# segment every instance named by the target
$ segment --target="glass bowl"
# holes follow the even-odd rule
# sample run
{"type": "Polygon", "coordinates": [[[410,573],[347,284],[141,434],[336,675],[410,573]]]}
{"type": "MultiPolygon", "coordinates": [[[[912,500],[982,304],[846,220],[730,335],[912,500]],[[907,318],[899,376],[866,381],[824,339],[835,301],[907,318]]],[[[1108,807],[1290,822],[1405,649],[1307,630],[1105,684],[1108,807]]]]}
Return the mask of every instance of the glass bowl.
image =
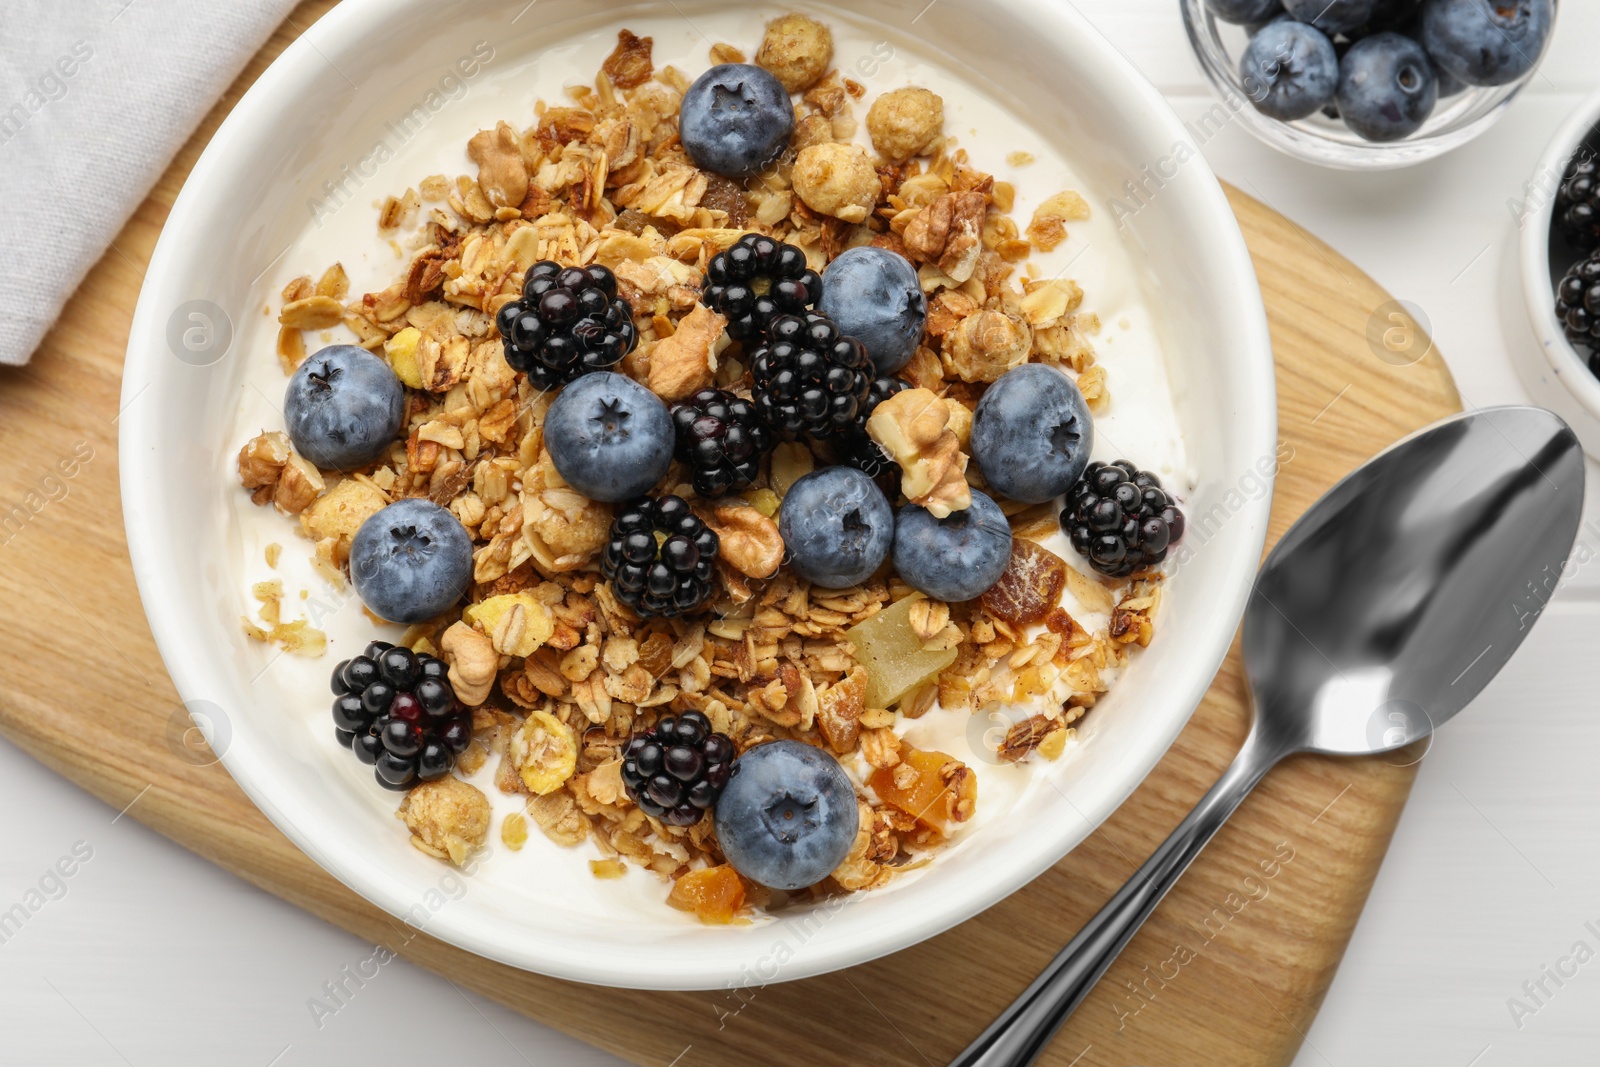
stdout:
{"type": "Polygon", "coordinates": [[[1423,128],[1405,140],[1387,143],[1366,142],[1340,121],[1320,113],[1289,124],[1259,113],[1247,98],[1240,72],[1240,58],[1250,38],[1245,27],[1217,20],[1202,0],[1180,0],[1188,37],[1202,68],[1231,116],[1204,117],[1194,125],[1198,136],[1211,137],[1235,117],[1259,140],[1291,156],[1328,167],[1349,170],[1383,170],[1403,168],[1440,156],[1475,139],[1498,121],[1513,98],[1538,69],[1538,63],[1519,81],[1496,87],[1472,87],[1440,101],[1423,128]]]}

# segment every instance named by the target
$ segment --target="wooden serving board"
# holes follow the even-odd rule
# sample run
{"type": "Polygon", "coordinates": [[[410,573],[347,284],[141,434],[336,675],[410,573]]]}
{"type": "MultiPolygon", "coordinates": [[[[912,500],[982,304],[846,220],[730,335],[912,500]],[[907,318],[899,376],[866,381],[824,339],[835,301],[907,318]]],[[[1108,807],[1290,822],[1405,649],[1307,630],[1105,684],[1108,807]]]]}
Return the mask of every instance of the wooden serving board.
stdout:
{"type": "MultiPolygon", "coordinates": [[[[0,418],[11,459],[0,467],[1,643],[26,655],[29,670],[11,673],[0,732],[58,772],[145,824],[274,894],[498,1001],[642,1064],[708,1064],[944,1064],[987,1024],[1172,829],[1231,759],[1248,726],[1237,649],[1176,745],[1130,800],[1077,850],[1037,881],[981,916],[918,947],[850,971],[746,993],[615,993],[525,974],[417,934],[407,941],[396,923],[313,865],[254,808],[219,763],[182,757],[177,739],[188,724],[146,626],[130,570],[119,505],[116,439],[122,354],[143,272],[169,208],[206,141],[240,94],[297,33],[332,6],[332,0],[304,2],[209,117],[95,270],[29,367],[0,371],[0,418]]],[[[1291,1061],[1338,965],[1413,782],[1414,767],[1404,753],[1384,760],[1295,759],[1271,775],[1211,845],[1060,1035],[1044,1062],[1060,1065],[1281,1065],[1291,1061]]],[[[1460,408],[1450,376],[1429,341],[1389,315],[1388,294],[1332,250],[1259,202],[1230,189],[1265,293],[1277,355],[1283,464],[1271,523],[1273,539],[1336,479],[1400,436],[1460,408]],[[1385,335],[1391,346],[1413,342],[1409,353],[1377,355],[1385,335]]]]}

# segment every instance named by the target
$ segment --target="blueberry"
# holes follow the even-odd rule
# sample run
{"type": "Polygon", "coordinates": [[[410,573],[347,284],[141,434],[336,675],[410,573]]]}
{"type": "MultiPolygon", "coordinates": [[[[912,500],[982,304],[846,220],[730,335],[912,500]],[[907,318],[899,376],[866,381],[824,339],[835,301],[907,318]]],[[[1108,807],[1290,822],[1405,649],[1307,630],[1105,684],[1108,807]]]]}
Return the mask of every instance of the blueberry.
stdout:
{"type": "Polygon", "coordinates": [[[1338,56],[1330,39],[1312,26],[1286,19],[1268,24],[1253,37],[1241,57],[1241,75],[1247,96],[1258,111],[1275,119],[1293,121],[1308,117],[1333,100],[1338,84],[1338,56]]]}
{"type": "Polygon", "coordinates": [[[1093,425],[1086,403],[1074,382],[1061,372],[1041,364],[1025,364],[1006,373],[985,392],[974,413],[970,440],[973,458],[988,483],[1001,495],[1023,503],[1040,503],[1065,493],[1086,469],[1093,444],[1093,425]]]}
{"type": "Polygon", "coordinates": [[[1437,67],[1469,85],[1494,86],[1512,83],[1528,73],[1538,61],[1553,26],[1553,0],[1425,0],[1418,38],[1437,67]]]}
{"type": "Polygon", "coordinates": [[[1337,100],[1344,123],[1367,141],[1386,142],[1402,139],[1418,131],[1432,113],[1437,101],[1437,78],[1422,46],[1407,36],[1392,32],[1382,32],[1355,43],[1343,58],[1337,100]]]}
{"type": "Polygon", "coordinates": [[[1313,26],[1327,35],[1348,33],[1367,23],[1372,16],[1377,0],[1283,0],[1285,7],[1294,19],[1313,26]]]}
{"type": "Polygon", "coordinates": [[[544,443],[558,472],[575,490],[596,501],[617,502],[645,494],[667,473],[676,443],[673,422],[667,406],[650,390],[622,374],[603,372],[584,376],[566,387],[551,406],[544,425],[544,443]]]}
{"type": "Polygon", "coordinates": [[[799,890],[820,882],[838,868],[850,852],[860,824],[856,793],[849,778],[834,756],[799,741],[780,740],[749,749],[733,763],[731,775],[714,811],[717,839],[726,858],[739,873],[762,885],[783,890],[799,890]]]}
{"type": "MultiPolygon", "coordinates": [[[[472,540],[454,514],[424,498],[409,498],[383,508],[363,522],[352,543],[350,561],[351,578],[358,596],[373,613],[390,622],[409,624],[427,621],[452,607],[466,591],[473,574],[472,540]]],[[[386,673],[390,653],[385,653],[380,672],[386,673]]]]}
{"type": "Polygon", "coordinates": [[[1371,15],[1365,24],[1347,35],[1355,41],[1387,30],[1410,32],[1423,0],[1376,0],[1371,15]]]}
{"type": "Polygon", "coordinates": [[[729,177],[742,178],[756,174],[775,161],[788,144],[795,127],[795,113],[789,94],[775,76],[759,66],[747,64],[725,64],[713,67],[695,81],[684,96],[680,109],[680,141],[691,159],[699,168],[729,177]]]}
{"type": "Polygon", "coordinates": [[[1264,23],[1283,11],[1283,0],[1205,0],[1206,6],[1217,19],[1236,24],[1249,24],[1264,23]]]}
{"type": "Polygon", "coordinates": [[[917,271],[905,257],[882,247],[864,246],[844,251],[827,267],[818,309],[831,318],[844,335],[854,337],[864,343],[880,376],[898,372],[911,360],[922,338],[927,318],[927,304],[917,271]]]}
{"type": "Polygon", "coordinates": [[[919,505],[909,504],[902,508],[896,520],[893,555],[895,571],[907,584],[933,598],[952,603],[975,599],[996,583],[1005,572],[1010,558],[1013,536],[1005,515],[990,497],[974,489],[970,507],[941,520],[919,505]]]}
{"type": "Polygon", "coordinates": [[[1440,100],[1449,99],[1466,91],[1469,86],[1447,70],[1435,64],[1434,66],[1437,82],[1437,95],[1440,100]]]}
{"type": "Polygon", "coordinates": [[[285,416],[288,432],[297,453],[321,469],[350,470],[378,461],[401,431],[405,404],[405,389],[384,360],[353,344],[326,347],[306,359],[291,378],[285,394],[285,416]]]}
{"type": "Polygon", "coordinates": [[[830,467],[813,472],[796,481],[785,496],[779,514],[779,527],[793,569],[803,578],[825,588],[843,588],[863,582],[877,570],[889,555],[893,539],[894,514],[884,494],[867,474],[849,467],[830,467]]]}

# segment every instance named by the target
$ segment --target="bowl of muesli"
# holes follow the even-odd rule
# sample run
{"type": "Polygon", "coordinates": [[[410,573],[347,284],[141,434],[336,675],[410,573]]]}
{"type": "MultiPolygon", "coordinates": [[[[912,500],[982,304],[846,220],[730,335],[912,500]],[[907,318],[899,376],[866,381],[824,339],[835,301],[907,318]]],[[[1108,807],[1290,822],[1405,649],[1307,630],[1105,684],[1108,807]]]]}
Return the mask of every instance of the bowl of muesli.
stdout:
{"type": "Polygon", "coordinates": [[[510,964],[575,980],[639,988],[713,988],[799,978],[866,961],[946,930],[1026,884],[1081,842],[1151,771],[1188,719],[1228,649],[1262,548],[1278,451],[1271,351],[1250,260],[1221,189],[1160,97],[1070,6],[1039,2],[778,7],[560,1],[445,14],[423,0],[345,0],[288,49],[241,101],[194,168],[157,248],[130,338],[121,433],[124,507],[135,573],[166,667],[218,758],[279,829],[344,883],[418,930],[510,964]],[[1128,199],[1124,186],[1163,160],[1160,192],[1128,199]]]}

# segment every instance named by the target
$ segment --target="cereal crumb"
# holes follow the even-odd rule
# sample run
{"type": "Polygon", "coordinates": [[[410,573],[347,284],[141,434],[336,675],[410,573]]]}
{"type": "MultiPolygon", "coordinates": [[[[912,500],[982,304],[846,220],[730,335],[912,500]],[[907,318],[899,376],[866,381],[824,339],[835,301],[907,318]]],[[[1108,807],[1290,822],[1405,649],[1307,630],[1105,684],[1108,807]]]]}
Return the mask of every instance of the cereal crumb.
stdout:
{"type": "Polygon", "coordinates": [[[529,837],[526,818],[519,812],[513,812],[507,814],[502,822],[501,831],[502,842],[512,851],[520,851],[529,837]]]}

